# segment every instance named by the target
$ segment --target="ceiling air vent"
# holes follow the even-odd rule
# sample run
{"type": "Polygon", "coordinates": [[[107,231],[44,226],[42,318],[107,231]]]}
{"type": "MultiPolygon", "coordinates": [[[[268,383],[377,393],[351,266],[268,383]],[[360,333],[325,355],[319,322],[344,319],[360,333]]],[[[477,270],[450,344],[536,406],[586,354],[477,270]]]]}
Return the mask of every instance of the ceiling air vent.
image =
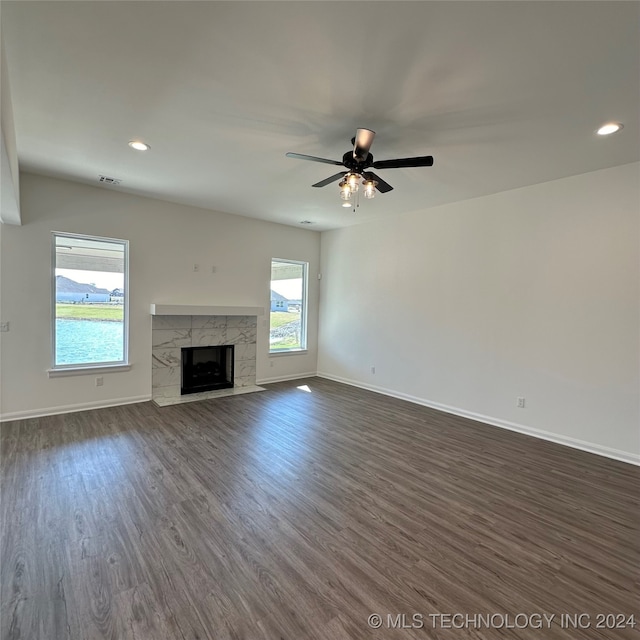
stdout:
{"type": "Polygon", "coordinates": [[[109,185],[117,185],[121,183],[121,179],[111,177],[103,175],[99,175],[98,178],[99,182],[102,183],[109,185]]]}

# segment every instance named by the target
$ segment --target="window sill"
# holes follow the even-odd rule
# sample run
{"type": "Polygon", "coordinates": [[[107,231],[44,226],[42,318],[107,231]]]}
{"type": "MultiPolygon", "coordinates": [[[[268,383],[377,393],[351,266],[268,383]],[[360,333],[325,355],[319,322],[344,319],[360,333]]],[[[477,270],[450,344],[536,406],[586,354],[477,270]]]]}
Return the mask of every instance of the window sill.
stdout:
{"type": "Polygon", "coordinates": [[[118,364],[114,365],[79,366],[78,367],[60,368],[48,369],[47,372],[49,378],[60,377],[64,377],[84,375],[93,375],[103,373],[107,373],[128,371],[132,368],[130,364],[118,364]]]}
{"type": "Polygon", "coordinates": [[[308,349],[293,349],[291,350],[286,350],[269,352],[269,357],[278,357],[290,355],[304,355],[308,354],[308,349]]]}

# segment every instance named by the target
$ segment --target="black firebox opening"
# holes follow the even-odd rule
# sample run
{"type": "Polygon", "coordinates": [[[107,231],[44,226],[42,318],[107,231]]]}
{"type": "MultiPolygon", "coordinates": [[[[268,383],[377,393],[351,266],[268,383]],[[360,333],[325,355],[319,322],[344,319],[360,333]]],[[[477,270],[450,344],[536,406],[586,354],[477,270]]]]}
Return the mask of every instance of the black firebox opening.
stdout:
{"type": "Polygon", "coordinates": [[[181,394],[186,394],[234,387],[234,345],[217,346],[194,347],[182,348],[181,385],[181,394]]]}

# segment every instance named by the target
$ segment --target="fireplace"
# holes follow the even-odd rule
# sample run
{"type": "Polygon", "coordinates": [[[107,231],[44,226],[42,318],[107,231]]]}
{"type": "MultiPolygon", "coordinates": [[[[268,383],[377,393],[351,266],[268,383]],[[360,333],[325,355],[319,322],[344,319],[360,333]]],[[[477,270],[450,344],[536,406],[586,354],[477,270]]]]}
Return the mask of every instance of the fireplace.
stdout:
{"type": "Polygon", "coordinates": [[[234,345],[224,345],[220,346],[183,347],[181,351],[181,395],[234,387],[234,345]]]}

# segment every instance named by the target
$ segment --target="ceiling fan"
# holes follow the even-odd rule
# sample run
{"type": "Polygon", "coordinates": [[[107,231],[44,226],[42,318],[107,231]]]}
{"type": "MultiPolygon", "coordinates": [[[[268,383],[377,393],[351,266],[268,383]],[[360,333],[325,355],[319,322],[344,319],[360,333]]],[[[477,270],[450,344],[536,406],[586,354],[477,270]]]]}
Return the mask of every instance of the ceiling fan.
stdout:
{"type": "Polygon", "coordinates": [[[369,151],[375,135],[374,131],[364,128],[359,128],[351,142],[355,147],[343,155],[342,161],[333,160],[302,154],[290,152],[286,153],[286,157],[340,166],[344,166],[347,170],[338,173],[312,185],[314,187],[322,187],[341,179],[340,186],[342,199],[346,201],[343,206],[351,206],[350,200],[353,195],[357,194],[360,182],[362,181],[365,198],[374,198],[376,188],[382,194],[390,191],[394,188],[376,174],[367,170],[371,167],[379,169],[420,167],[433,165],[433,156],[425,156],[375,161],[372,155],[369,151]]]}

